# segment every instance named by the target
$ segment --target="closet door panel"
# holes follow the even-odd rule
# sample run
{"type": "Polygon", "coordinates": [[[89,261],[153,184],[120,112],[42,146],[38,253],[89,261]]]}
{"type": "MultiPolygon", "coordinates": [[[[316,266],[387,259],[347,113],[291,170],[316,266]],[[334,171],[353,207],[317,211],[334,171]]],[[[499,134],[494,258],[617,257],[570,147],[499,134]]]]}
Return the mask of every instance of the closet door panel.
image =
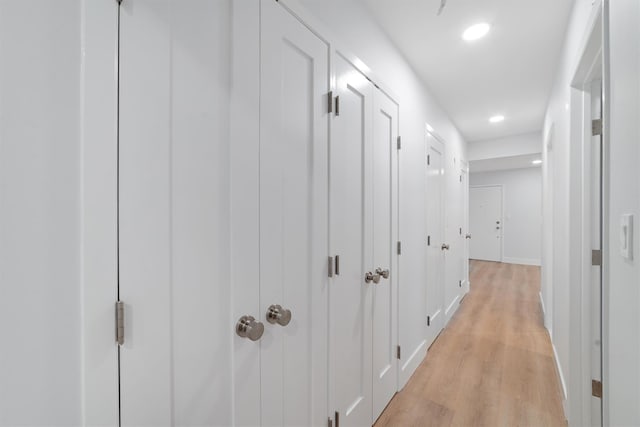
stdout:
{"type": "Polygon", "coordinates": [[[262,425],[318,425],[326,422],[327,406],[327,313],[328,281],[326,270],[328,247],[328,117],[326,97],[329,89],[328,46],[275,1],[262,1],[261,127],[260,150],[260,299],[265,332],[260,342],[261,348],[262,425]],[[291,319],[289,324],[269,323],[265,315],[273,304],[291,312],[291,319]]]}
{"type": "Polygon", "coordinates": [[[397,215],[397,188],[393,188],[397,181],[397,148],[398,126],[398,106],[381,91],[374,90],[373,128],[373,177],[373,210],[373,231],[372,235],[374,268],[388,271],[388,278],[382,277],[379,283],[373,286],[373,349],[372,353],[373,383],[373,420],[377,419],[393,396],[397,389],[397,376],[398,362],[396,350],[397,340],[397,274],[395,262],[396,258],[392,241],[396,235],[397,215]]]}
{"type": "Polygon", "coordinates": [[[121,416],[123,426],[207,426],[231,424],[232,365],[230,344],[233,328],[230,319],[229,257],[228,168],[229,87],[219,83],[229,81],[229,71],[223,60],[230,54],[229,25],[230,1],[211,2],[204,0],[127,0],[121,4],[120,103],[120,150],[119,155],[120,217],[120,297],[125,305],[125,344],[120,348],[121,416]]]}
{"type": "Polygon", "coordinates": [[[339,256],[339,274],[332,278],[330,297],[330,346],[331,352],[330,367],[332,375],[331,387],[332,409],[339,413],[341,426],[359,426],[372,424],[372,367],[371,362],[372,340],[372,284],[364,283],[365,272],[372,270],[372,187],[371,146],[373,86],[352,64],[340,55],[335,54],[336,91],[335,95],[339,96],[339,113],[332,122],[330,198],[331,214],[331,253],[339,256]]]}

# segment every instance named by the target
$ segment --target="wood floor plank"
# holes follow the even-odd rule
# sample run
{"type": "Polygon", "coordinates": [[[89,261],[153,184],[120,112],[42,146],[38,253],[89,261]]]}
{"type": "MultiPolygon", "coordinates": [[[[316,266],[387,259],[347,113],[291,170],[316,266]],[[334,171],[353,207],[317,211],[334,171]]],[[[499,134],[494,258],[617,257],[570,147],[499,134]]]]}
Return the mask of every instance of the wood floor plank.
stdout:
{"type": "Polygon", "coordinates": [[[476,261],[472,261],[470,267],[471,290],[450,323],[430,349],[425,359],[402,391],[395,396],[376,423],[375,427],[414,426],[566,426],[560,391],[550,339],[543,325],[543,317],[539,302],[540,272],[539,267],[476,261]]]}

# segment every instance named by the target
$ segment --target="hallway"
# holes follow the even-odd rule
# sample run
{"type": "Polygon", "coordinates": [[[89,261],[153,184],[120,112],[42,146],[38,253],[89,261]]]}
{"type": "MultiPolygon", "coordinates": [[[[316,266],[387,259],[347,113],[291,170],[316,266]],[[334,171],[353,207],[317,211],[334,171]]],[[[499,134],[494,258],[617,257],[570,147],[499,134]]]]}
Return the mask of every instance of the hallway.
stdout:
{"type": "Polygon", "coordinates": [[[475,261],[471,261],[471,291],[462,302],[460,309],[429,350],[428,355],[404,389],[395,396],[375,425],[380,426],[560,426],[565,425],[561,400],[561,393],[548,334],[542,323],[542,312],[539,301],[540,271],[538,267],[475,261]]]}

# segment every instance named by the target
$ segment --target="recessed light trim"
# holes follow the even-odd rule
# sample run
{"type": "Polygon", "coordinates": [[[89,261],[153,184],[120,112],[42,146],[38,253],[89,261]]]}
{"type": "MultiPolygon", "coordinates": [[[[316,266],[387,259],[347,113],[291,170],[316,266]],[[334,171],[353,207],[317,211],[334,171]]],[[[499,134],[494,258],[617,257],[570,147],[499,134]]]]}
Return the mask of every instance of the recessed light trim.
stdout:
{"type": "Polygon", "coordinates": [[[533,160],[532,163],[534,165],[538,165],[542,164],[542,160],[538,159],[537,160],[533,160]]]}
{"type": "Polygon", "coordinates": [[[463,40],[468,41],[474,41],[482,38],[486,36],[490,31],[491,27],[488,23],[479,23],[471,26],[464,31],[462,35],[463,40]]]}
{"type": "Polygon", "coordinates": [[[492,117],[489,120],[490,123],[499,123],[504,121],[505,119],[506,118],[502,115],[496,115],[492,117]]]}

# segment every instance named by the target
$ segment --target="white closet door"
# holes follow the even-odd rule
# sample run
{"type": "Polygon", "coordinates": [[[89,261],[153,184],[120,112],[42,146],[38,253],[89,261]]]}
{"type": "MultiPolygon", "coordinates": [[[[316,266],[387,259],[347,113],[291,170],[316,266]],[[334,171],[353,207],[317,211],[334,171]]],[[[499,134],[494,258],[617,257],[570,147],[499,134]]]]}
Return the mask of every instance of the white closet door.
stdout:
{"type": "Polygon", "coordinates": [[[125,304],[125,343],[120,349],[120,389],[122,426],[200,426],[229,425],[231,421],[231,359],[230,290],[228,284],[228,189],[225,138],[228,133],[228,92],[217,82],[229,80],[228,68],[222,60],[230,55],[229,44],[221,39],[228,31],[230,1],[126,0],[121,7],[119,201],[119,253],[120,298],[125,304]]]}
{"type": "Polygon", "coordinates": [[[444,208],[443,204],[444,196],[444,145],[431,135],[427,133],[427,191],[428,195],[427,202],[427,230],[428,234],[427,267],[427,313],[429,320],[427,343],[431,344],[444,326],[445,280],[445,258],[442,246],[444,242],[444,208]]]}
{"type": "Polygon", "coordinates": [[[352,64],[337,53],[335,57],[336,89],[335,95],[339,96],[339,114],[332,122],[330,197],[331,254],[339,255],[339,273],[331,279],[330,300],[330,337],[331,403],[332,411],[338,412],[340,427],[370,425],[372,421],[372,302],[373,284],[365,284],[365,272],[374,269],[372,255],[372,179],[371,146],[373,86],[352,64]]]}
{"type": "Polygon", "coordinates": [[[266,326],[261,342],[261,389],[262,425],[268,426],[283,425],[294,426],[327,424],[327,353],[328,279],[327,274],[328,230],[328,129],[327,94],[329,90],[328,46],[275,1],[262,1],[261,63],[260,174],[260,286],[261,320],[266,326]],[[282,324],[268,322],[267,312],[272,305],[281,307],[282,324]],[[286,322],[286,309],[291,313],[290,323],[286,322]]]}
{"type": "Polygon", "coordinates": [[[373,211],[373,266],[379,271],[388,272],[388,278],[382,277],[379,283],[373,286],[373,349],[372,353],[373,375],[373,420],[377,419],[393,396],[397,389],[398,358],[396,353],[397,337],[396,321],[397,317],[397,273],[396,256],[393,252],[392,240],[396,235],[397,213],[397,157],[398,117],[398,106],[381,91],[374,90],[373,132],[373,211]]]}
{"type": "Polygon", "coordinates": [[[447,247],[444,252],[445,260],[445,325],[449,321],[459,306],[461,295],[461,284],[462,276],[460,260],[461,242],[460,228],[462,223],[461,216],[462,206],[460,205],[462,184],[460,180],[459,169],[460,162],[459,159],[445,157],[445,162],[451,162],[451,175],[445,175],[446,200],[445,221],[445,242],[447,247]]]}

